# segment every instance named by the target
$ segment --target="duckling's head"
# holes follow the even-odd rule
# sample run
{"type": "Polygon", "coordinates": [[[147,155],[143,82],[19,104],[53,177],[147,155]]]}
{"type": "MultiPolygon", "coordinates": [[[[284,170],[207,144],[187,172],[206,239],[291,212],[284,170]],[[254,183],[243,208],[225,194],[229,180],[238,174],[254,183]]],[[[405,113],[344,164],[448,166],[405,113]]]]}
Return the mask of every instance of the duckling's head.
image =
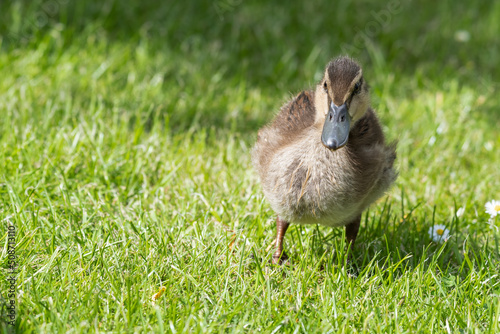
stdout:
{"type": "Polygon", "coordinates": [[[330,62],[326,67],[324,76],[317,86],[315,96],[316,120],[323,123],[323,128],[321,138],[323,145],[329,149],[336,150],[347,144],[350,130],[356,122],[358,120],[363,117],[369,106],[370,100],[368,86],[363,78],[361,67],[354,61],[347,57],[338,57],[330,62]]]}

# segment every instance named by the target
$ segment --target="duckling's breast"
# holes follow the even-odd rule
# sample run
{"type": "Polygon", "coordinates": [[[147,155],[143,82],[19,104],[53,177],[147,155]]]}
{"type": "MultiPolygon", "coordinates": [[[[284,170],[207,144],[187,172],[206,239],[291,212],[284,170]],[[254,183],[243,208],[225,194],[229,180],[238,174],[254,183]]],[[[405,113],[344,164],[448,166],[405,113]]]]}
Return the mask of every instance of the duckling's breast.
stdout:
{"type": "Polygon", "coordinates": [[[347,146],[336,151],[332,151],[325,148],[315,134],[311,133],[289,145],[281,148],[271,157],[265,173],[261,177],[264,193],[273,208],[281,218],[293,223],[304,224],[320,224],[328,226],[341,226],[347,224],[374,200],[383,194],[388,185],[378,186],[378,182],[383,171],[383,165],[375,154],[375,159],[370,159],[368,164],[361,166],[363,150],[352,150],[347,146]]]}

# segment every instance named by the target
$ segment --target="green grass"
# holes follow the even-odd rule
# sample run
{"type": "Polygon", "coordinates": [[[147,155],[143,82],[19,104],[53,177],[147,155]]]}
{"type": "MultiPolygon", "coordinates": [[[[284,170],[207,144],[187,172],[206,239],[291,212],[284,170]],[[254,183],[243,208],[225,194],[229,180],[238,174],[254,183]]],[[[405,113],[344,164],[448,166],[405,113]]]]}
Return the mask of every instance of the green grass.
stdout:
{"type": "Polygon", "coordinates": [[[7,300],[7,222],[17,227],[17,333],[158,332],[243,332],[496,333],[500,332],[500,232],[488,223],[483,204],[492,199],[500,199],[499,22],[500,2],[480,1],[470,5],[450,1],[401,1],[400,9],[373,36],[360,36],[377,14],[389,5],[367,1],[327,3],[281,3],[218,0],[213,3],[189,2],[157,6],[155,1],[27,0],[0,3],[0,185],[1,297],[7,300]],[[341,53],[343,48],[355,53],[371,86],[373,105],[379,114],[389,140],[399,139],[397,166],[401,174],[392,190],[364,214],[352,265],[347,263],[342,229],[291,226],[284,244],[294,265],[277,268],[267,264],[275,231],[274,214],[265,200],[250,162],[250,151],[258,131],[290,96],[315,84],[329,59],[341,53]],[[432,242],[426,231],[438,222],[451,229],[452,238],[444,244],[432,242]],[[467,42],[459,42],[454,35],[464,29],[471,35],[467,42]],[[152,306],[151,297],[164,285],[166,293],[152,306]],[[459,207],[466,208],[462,217],[455,216],[459,207]]]}

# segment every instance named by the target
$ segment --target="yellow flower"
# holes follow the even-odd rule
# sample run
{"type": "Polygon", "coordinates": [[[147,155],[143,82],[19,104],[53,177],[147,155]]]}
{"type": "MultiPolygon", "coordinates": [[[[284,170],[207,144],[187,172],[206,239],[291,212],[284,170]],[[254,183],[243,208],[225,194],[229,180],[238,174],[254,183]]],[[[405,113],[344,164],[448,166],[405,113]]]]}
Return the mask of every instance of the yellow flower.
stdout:
{"type": "Polygon", "coordinates": [[[158,292],[153,295],[152,298],[153,303],[160,298],[161,298],[161,297],[164,293],[166,291],[166,287],[162,286],[161,286],[158,291],[158,292]]]}

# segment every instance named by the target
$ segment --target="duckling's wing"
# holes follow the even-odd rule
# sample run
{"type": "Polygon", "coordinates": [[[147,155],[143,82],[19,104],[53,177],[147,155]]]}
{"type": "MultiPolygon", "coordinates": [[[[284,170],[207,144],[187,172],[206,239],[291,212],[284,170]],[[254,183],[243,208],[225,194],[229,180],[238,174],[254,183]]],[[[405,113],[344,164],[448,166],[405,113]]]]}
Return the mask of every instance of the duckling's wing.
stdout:
{"type": "Polygon", "coordinates": [[[281,135],[289,140],[298,135],[302,130],[306,129],[314,124],[315,119],[314,96],[314,91],[304,91],[299,94],[291,101],[284,105],[272,123],[271,127],[279,130],[281,135]]]}
{"type": "Polygon", "coordinates": [[[313,125],[315,120],[314,95],[314,91],[304,91],[299,94],[291,101],[284,105],[276,116],[272,123],[264,127],[259,131],[257,141],[252,154],[252,160],[261,177],[265,174],[268,167],[274,154],[283,147],[290,144],[300,137],[301,132],[313,125]]]}

